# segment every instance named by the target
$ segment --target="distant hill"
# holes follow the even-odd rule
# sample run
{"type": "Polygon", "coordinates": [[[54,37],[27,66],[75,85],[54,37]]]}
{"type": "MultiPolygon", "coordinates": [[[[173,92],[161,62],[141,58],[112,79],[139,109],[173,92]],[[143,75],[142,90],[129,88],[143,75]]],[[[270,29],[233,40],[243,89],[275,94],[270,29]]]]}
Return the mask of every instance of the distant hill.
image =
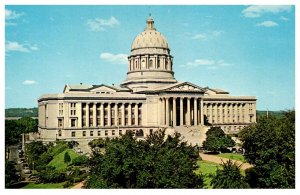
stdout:
{"type": "Polygon", "coordinates": [[[267,114],[267,112],[269,113],[268,114],[269,116],[282,117],[284,112],[284,111],[262,111],[257,110],[257,117],[260,117],[268,115],[267,114]]]}
{"type": "Polygon", "coordinates": [[[38,117],[38,108],[7,108],[9,109],[5,109],[5,117],[38,117]]]}

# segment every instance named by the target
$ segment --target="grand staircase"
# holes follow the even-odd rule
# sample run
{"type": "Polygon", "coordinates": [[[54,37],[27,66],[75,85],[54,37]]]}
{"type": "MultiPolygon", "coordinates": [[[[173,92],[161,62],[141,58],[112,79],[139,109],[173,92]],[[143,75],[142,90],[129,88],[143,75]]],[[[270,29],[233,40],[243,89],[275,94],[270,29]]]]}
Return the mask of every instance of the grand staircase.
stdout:
{"type": "Polygon", "coordinates": [[[200,125],[198,126],[188,126],[190,127],[184,126],[179,126],[171,128],[168,128],[167,131],[169,133],[175,132],[179,132],[182,136],[184,141],[186,141],[191,144],[194,145],[202,146],[203,141],[206,139],[206,133],[209,128],[208,126],[200,125]]]}

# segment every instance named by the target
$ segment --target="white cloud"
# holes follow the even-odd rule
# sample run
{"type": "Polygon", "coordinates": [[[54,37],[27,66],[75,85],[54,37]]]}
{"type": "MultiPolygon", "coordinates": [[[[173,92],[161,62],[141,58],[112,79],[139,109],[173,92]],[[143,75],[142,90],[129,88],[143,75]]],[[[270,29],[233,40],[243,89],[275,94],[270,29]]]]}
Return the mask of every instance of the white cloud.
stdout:
{"type": "Polygon", "coordinates": [[[191,39],[200,40],[205,40],[206,39],[206,35],[204,34],[197,34],[192,37],[191,38],[191,39]]]}
{"type": "Polygon", "coordinates": [[[256,18],[260,17],[265,14],[268,13],[276,14],[282,12],[290,12],[292,7],[293,6],[285,5],[251,5],[253,6],[249,6],[245,9],[242,12],[244,16],[244,17],[251,18],[256,18]]]}
{"type": "Polygon", "coordinates": [[[289,19],[283,16],[282,15],[279,19],[283,21],[288,21],[289,19]]]}
{"type": "Polygon", "coordinates": [[[32,85],[38,83],[36,81],[32,80],[26,80],[21,83],[24,85],[32,85]]]}
{"type": "Polygon", "coordinates": [[[112,64],[127,64],[128,61],[127,58],[128,55],[126,54],[119,54],[105,53],[101,53],[100,55],[100,59],[102,59],[112,64]]]}
{"type": "Polygon", "coordinates": [[[180,67],[184,67],[191,68],[201,66],[206,67],[206,69],[216,69],[220,67],[231,66],[233,66],[233,64],[228,63],[223,60],[218,60],[202,59],[197,59],[191,62],[187,62],[186,64],[180,66],[180,67]]]}
{"type": "Polygon", "coordinates": [[[271,21],[266,21],[256,24],[256,26],[270,27],[274,27],[279,25],[275,22],[271,21]]]}
{"type": "Polygon", "coordinates": [[[216,37],[220,36],[223,32],[224,31],[214,31],[213,30],[212,35],[216,37]]]}
{"type": "Polygon", "coordinates": [[[14,11],[6,9],[5,10],[5,20],[9,20],[16,19],[22,16],[23,15],[25,14],[23,13],[18,13],[14,11]]]}
{"type": "Polygon", "coordinates": [[[25,52],[29,53],[29,52],[38,50],[38,48],[37,44],[32,45],[30,44],[23,44],[16,42],[7,41],[5,47],[6,52],[10,52],[14,51],[21,52],[25,52]]]}
{"type": "Polygon", "coordinates": [[[87,21],[87,24],[90,30],[93,31],[105,31],[106,29],[106,27],[114,28],[114,27],[119,25],[120,23],[116,18],[112,16],[111,18],[106,20],[106,19],[97,18],[92,20],[91,19],[87,21]]]}

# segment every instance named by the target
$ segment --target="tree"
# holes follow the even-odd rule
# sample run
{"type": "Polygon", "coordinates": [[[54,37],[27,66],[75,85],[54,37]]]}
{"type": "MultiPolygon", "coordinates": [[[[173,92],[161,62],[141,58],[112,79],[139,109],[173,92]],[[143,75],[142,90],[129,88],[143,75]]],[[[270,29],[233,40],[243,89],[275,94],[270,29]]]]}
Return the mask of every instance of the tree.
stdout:
{"type": "Polygon", "coordinates": [[[26,144],[26,146],[25,155],[28,160],[28,163],[31,168],[33,167],[33,163],[39,161],[42,154],[47,151],[47,146],[42,143],[44,142],[38,141],[34,142],[33,142],[26,144]]]}
{"type": "Polygon", "coordinates": [[[67,163],[71,162],[71,158],[69,154],[67,153],[69,152],[65,152],[64,157],[64,162],[67,163]]]}
{"type": "Polygon", "coordinates": [[[251,126],[246,128],[240,132],[239,136],[243,143],[242,146],[245,150],[245,159],[250,163],[254,165],[254,167],[246,172],[247,179],[251,187],[256,188],[295,188],[295,111],[286,111],[283,117],[277,118],[272,116],[260,118],[257,124],[251,126]]]}
{"type": "Polygon", "coordinates": [[[172,136],[166,136],[164,131],[158,131],[149,136],[144,140],[137,141],[132,132],[128,132],[120,137],[111,140],[106,142],[104,153],[94,153],[94,154],[90,161],[90,166],[91,174],[86,185],[87,188],[195,188],[202,187],[203,183],[202,177],[194,173],[197,168],[196,163],[199,157],[196,147],[191,146],[181,140],[179,133],[176,133],[172,136]]]}
{"type": "Polygon", "coordinates": [[[87,165],[89,161],[89,158],[83,155],[81,155],[77,157],[72,160],[72,164],[76,166],[78,166],[87,165]]]}
{"type": "Polygon", "coordinates": [[[241,164],[239,167],[236,163],[232,163],[234,162],[230,160],[222,164],[222,169],[218,169],[216,172],[216,175],[213,176],[211,181],[211,185],[216,189],[232,189],[249,188],[249,186],[244,177],[244,176],[241,175],[240,168],[241,164]]]}
{"type": "Polygon", "coordinates": [[[23,134],[24,133],[37,132],[38,130],[38,121],[37,119],[33,119],[29,117],[22,117],[21,119],[17,120],[17,124],[19,125],[19,129],[20,127],[23,134]]]}
{"type": "Polygon", "coordinates": [[[7,161],[6,159],[5,164],[5,188],[10,188],[12,185],[20,180],[20,176],[16,173],[17,171],[14,165],[11,161],[7,161]]]}
{"type": "Polygon", "coordinates": [[[235,143],[229,135],[226,135],[220,127],[211,127],[206,133],[206,139],[203,143],[203,147],[207,150],[215,152],[226,151],[228,147],[231,147],[235,145],[235,143]]]}

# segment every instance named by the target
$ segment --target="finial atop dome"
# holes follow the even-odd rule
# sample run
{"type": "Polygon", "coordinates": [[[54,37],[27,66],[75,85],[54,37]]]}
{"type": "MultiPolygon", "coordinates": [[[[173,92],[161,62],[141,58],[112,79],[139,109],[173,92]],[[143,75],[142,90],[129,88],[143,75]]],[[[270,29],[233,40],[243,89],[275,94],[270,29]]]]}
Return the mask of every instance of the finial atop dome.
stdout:
{"type": "Polygon", "coordinates": [[[145,30],[156,30],[154,27],[154,21],[152,17],[151,18],[151,13],[149,13],[149,16],[146,22],[147,26],[146,26],[145,30]]]}

